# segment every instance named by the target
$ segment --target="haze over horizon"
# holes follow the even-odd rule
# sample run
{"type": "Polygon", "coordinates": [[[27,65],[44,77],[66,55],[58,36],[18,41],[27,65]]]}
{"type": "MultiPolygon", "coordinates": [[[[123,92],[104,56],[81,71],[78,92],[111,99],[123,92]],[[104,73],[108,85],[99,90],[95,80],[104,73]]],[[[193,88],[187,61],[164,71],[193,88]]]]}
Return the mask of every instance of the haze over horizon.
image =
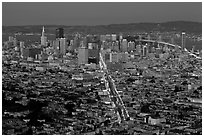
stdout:
{"type": "Polygon", "coordinates": [[[86,25],[90,26],[95,25],[123,24],[132,23],[139,23],[144,22],[159,23],[171,21],[183,21],[202,22],[202,2],[131,2],[127,2],[123,3],[119,2],[115,3],[116,2],[80,2],[76,3],[72,2],[58,2],[60,3],[46,2],[2,2],[2,26],[12,26],[35,25],[64,25],[69,26],[82,25],[86,25]]]}

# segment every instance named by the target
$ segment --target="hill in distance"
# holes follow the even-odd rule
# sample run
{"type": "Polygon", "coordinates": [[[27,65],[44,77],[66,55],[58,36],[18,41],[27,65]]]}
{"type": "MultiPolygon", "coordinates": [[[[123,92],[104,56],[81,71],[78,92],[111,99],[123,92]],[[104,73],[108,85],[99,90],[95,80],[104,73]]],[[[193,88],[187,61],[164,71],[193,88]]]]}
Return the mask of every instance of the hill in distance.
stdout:
{"type": "MultiPolygon", "coordinates": [[[[130,34],[140,32],[161,31],[159,32],[172,31],[180,32],[182,31],[186,31],[186,33],[202,34],[202,23],[198,22],[182,21],[171,21],[173,22],[155,23],[139,23],[119,24],[102,25],[90,26],[75,26],[55,25],[45,25],[45,29],[46,33],[48,33],[55,34],[55,30],[59,27],[63,27],[65,32],[65,33],[70,34],[77,32],[79,32],[87,34],[102,34],[115,33],[117,34],[121,32],[122,33],[126,33],[130,34]]],[[[25,26],[2,26],[2,32],[5,33],[14,33],[18,32],[27,33],[41,33],[43,25],[27,25],[25,26]]]]}

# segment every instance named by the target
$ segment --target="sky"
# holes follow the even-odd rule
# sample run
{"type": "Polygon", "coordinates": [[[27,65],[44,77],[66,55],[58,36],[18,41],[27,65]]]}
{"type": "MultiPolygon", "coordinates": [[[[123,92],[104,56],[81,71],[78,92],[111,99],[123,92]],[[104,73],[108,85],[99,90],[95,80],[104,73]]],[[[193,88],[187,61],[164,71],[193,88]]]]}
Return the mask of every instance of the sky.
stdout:
{"type": "Polygon", "coordinates": [[[84,3],[80,2],[75,3],[65,2],[28,2],[2,2],[2,25],[10,26],[25,25],[96,25],[119,24],[128,23],[151,22],[158,22],[156,23],[171,21],[191,21],[202,22],[202,2],[131,2],[116,2],[109,3],[101,2],[103,3],[98,2],[92,3],[88,2],[84,3]]]}

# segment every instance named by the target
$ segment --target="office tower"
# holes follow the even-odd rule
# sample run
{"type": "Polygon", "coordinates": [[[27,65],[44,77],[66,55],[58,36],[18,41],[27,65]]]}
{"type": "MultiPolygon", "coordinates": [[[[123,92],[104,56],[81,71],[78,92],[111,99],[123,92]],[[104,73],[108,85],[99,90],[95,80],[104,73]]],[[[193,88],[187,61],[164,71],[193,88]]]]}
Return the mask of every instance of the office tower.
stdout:
{"type": "Polygon", "coordinates": [[[143,40],[142,39],[142,35],[139,35],[139,41],[143,40]]]}
{"type": "Polygon", "coordinates": [[[118,53],[120,49],[119,46],[119,41],[116,41],[116,47],[115,48],[118,53]]]}
{"type": "Polygon", "coordinates": [[[110,62],[110,53],[104,53],[104,57],[103,57],[105,61],[106,62],[110,62]]]}
{"type": "Polygon", "coordinates": [[[57,54],[59,53],[60,48],[60,44],[59,39],[55,40],[53,42],[54,53],[57,54]]]}
{"type": "Polygon", "coordinates": [[[202,58],[202,50],[200,50],[199,56],[202,58]]]}
{"type": "Polygon", "coordinates": [[[106,41],[106,35],[100,35],[100,40],[101,42],[106,41]]]}
{"type": "Polygon", "coordinates": [[[123,39],[121,45],[121,51],[123,52],[127,52],[128,44],[126,39],[123,39]]]}
{"type": "Polygon", "coordinates": [[[171,39],[171,44],[174,44],[175,43],[174,38],[173,36],[171,39]]]}
{"type": "Polygon", "coordinates": [[[141,49],[142,51],[141,46],[142,45],[137,45],[136,48],[136,54],[141,55],[141,49]]]}
{"type": "Polygon", "coordinates": [[[96,43],[92,43],[92,49],[88,49],[88,62],[89,64],[92,63],[98,64],[99,62],[99,51],[100,51],[96,43]]]}
{"type": "Polygon", "coordinates": [[[20,54],[22,58],[23,56],[24,43],[23,41],[20,41],[20,54]]]}
{"type": "Polygon", "coordinates": [[[93,49],[93,47],[92,43],[88,43],[88,49],[93,49]]]}
{"type": "Polygon", "coordinates": [[[23,49],[23,58],[28,58],[29,57],[35,59],[36,57],[36,55],[38,55],[42,53],[43,49],[41,48],[25,48],[27,49],[23,49]]]}
{"type": "Polygon", "coordinates": [[[64,29],[62,28],[57,28],[56,31],[56,38],[64,38],[64,29]]]}
{"type": "Polygon", "coordinates": [[[133,51],[135,48],[135,43],[131,41],[129,42],[128,43],[128,52],[133,51]]]}
{"type": "Polygon", "coordinates": [[[78,49],[80,46],[80,41],[79,37],[75,36],[73,40],[73,45],[72,50],[78,49]]]}
{"type": "Polygon", "coordinates": [[[116,41],[117,35],[116,34],[112,34],[112,41],[116,41]]]}
{"type": "Polygon", "coordinates": [[[66,53],[66,39],[64,38],[59,38],[59,50],[61,55],[65,55],[66,53]]]}
{"type": "Polygon", "coordinates": [[[111,50],[117,52],[119,52],[119,42],[117,40],[116,42],[112,42],[112,46],[111,50]]]}
{"type": "Polygon", "coordinates": [[[106,39],[107,41],[111,41],[112,40],[111,35],[112,34],[106,34],[106,39]]]}
{"type": "Polygon", "coordinates": [[[46,38],[45,33],[44,26],[43,26],[41,38],[41,45],[45,45],[44,46],[46,45],[47,37],[46,38]]]}
{"type": "Polygon", "coordinates": [[[182,48],[184,51],[185,47],[186,39],[186,34],[183,30],[182,35],[182,48]]]}
{"type": "Polygon", "coordinates": [[[147,46],[148,45],[144,45],[143,48],[143,56],[145,56],[146,57],[148,53],[147,46]]]}
{"type": "Polygon", "coordinates": [[[149,34],[148,33],[147,39],[150,40],[151,38],[149,34]]]}
{"type": "Polygon", "coordinates": [[[160,34],[158,40],[160,43],[162,40],[162,36],[160,34]]]}
{"type": "Polygon", "coordinates": [[[18,42],[16,38],[17,37],[14,37],[13,42],[13,46],[16,47],[18,42]]]}
{"type": "Polygon", "coordinates": [[[82,40],[85,47],[87,48],[87,37],[84,37],[82,40]]]}
{"type": "Polygon", "coordinates": [[[74,42],[74,40],[70,40],[69,46],[73,46],[74,42]]]}
{"type": "Polygon", "coordinates": [[[191,50],[191,53],[194,53],[195,50],[195,46],[193,46],[191,50]]]}
{"type": "Polygon", "coordinates": [[[175,45],[175,52],[180,52],[179,46],[177,45],[175,45]]]}
{"type": "Polygon", "coordinates": [[[88,49],[84,47],[79,47],[78,50],[78,62],[79,66],[81,64],[88,64],[88,49]]]}
{"type": "Polygon", "coordinates": [[[168,46],[165,44],[163,48],[164,53],[165,52],[168,52],[168,46]]]}
{"type": "Polygon", "coordinates": [[[119,35],[119,41],[122,41],[123,37],[121,32],[119,35]]]}
{"type": "Polygon", "coordinates": [[[13,42],[14,38],[15,37],[9,36],[9,42],[13,42]]]}
{"type": "Polygon", "coordinates": [[[118,62],[118,54],[116,53],[111,52],[110,55],[110,62],[118,62]]]}
{"type": "Polygon", "coordinates": [[[124,53],[118,53],[118,60],[122,62],[123,62],[123,63],[128,61],[128,56],[130,55],[126,52],[122,52],[124,53]]]}

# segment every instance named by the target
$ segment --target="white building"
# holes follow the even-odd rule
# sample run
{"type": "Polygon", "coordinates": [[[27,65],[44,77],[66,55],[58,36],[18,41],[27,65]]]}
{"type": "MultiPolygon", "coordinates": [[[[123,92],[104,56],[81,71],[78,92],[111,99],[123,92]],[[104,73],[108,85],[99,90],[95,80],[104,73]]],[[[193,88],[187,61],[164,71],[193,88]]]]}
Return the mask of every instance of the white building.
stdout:
{"type": "Polygon", "coordinates": [[[44,45],[45,46],[47,41],[47,37],[45,35],[44,25],[43,28],[41,38],[41,45],[44,45]]]}

